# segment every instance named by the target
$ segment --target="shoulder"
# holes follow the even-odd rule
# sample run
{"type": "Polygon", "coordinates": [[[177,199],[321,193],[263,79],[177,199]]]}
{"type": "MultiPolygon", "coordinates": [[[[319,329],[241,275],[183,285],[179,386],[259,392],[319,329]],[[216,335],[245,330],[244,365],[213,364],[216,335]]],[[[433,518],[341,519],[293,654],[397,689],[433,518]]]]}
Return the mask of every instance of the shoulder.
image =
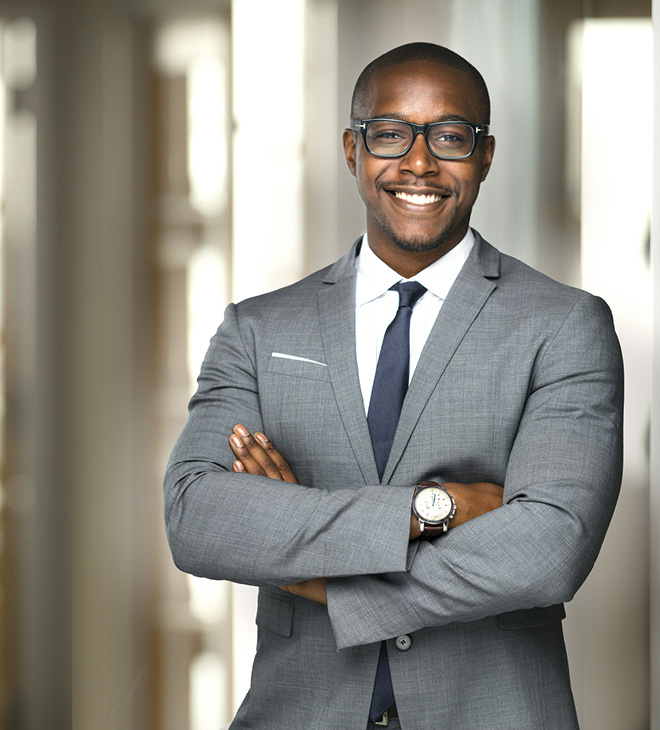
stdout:
{"type": "Polygon", "coordinates": [[[582,313],[612,322],[610,308],[603,299],[579,288],[557,281],[520,260],[514,257],[501,252],[477,234],[476,258],[488,276],[495,281],[496,287],[491,300],[491,304],[512,312],[517,311],[520,316],[561,321],[570,315],[578,315],[582,313]]]}

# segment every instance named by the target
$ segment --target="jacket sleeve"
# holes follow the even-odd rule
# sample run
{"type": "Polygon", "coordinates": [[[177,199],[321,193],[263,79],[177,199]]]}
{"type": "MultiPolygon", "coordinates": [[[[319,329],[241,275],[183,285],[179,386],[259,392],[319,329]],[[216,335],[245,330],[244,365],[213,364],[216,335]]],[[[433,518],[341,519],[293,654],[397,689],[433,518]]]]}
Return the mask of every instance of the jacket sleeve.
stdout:
{"type": "Polygon", "coordinates": [[[579,299],[552,340],[538,354],[527,399],[508,463],[504,488],[504,506],[454,529],[433,541],[410,547],[411,569],[403,572],[328,580],[328,608],[338,648],[375,642],[427,627],[474,620],[515,610],[556,604],[571,599],[588,574],[597,556],[613,512],[621,482],[623,374],[620,351],[608,307],[599,299],[587,295],[579,299]]]}
{"type": "Polygon", "coordinates": [[[384,496],[381,487],[357,484],[333,490],[297,485],[232,471],[234,457],[227,442],[235,424],[243,424],[253,431],[262,429],[255,348],[248,323],[242,323],[237,307],[231,304],[203,362],[197,391],[191,401],[188,421],[172,452],[165,477],[164,491],[166,531],[174,562],[181,570],[200,576],[256,585],[286,585],[312,578],[405,571],[408,566],[408,545],[412,489],[389,489],[384,496]]]}

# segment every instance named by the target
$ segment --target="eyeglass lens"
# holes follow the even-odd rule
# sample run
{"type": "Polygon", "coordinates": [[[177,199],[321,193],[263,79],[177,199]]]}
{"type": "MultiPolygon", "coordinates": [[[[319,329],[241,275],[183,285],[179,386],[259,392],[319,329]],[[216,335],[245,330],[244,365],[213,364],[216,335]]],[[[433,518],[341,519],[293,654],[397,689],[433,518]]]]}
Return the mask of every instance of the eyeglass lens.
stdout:
{"type": "MultiPolygon", "coordinates": [[[[366,142],[368,150],[372,153],[378,155],[396,156],[405,153],[411,145],[413,140],[413,130],[407,123],[395,121],[378,120],[368,123],[366,134],[366,142]]],[[[473,150],[475,138],[473,129],[468,124],[454,122],[432,124],[428,131],[428,143],[432,152],[438,156],[451,158],[469,156],[473,150]]]]}

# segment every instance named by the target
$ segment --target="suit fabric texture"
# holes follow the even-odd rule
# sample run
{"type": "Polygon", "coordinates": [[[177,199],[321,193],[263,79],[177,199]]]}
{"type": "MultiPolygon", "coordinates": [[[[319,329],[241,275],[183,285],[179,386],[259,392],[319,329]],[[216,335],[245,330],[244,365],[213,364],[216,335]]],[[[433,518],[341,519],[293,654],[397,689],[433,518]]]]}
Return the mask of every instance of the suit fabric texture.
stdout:
{"type": "Polygon", "coordinates": [[[572,598],[594,564],[617,500],[622,468],[622,362],[609,308],[601,299],[556,282],[499,252],[477,234],[475,245],[441,309],[408,389],[383,479],[379,481],[360,390],[355,351],[355,259],[360,241],[337,263],[289,287],[230,306],[205,358],[187,423],[173,451],[164,484],[167,534],[175,563],[189,574],[259,586],[257,648],[250,690],[230,728],[234,730],[365,730],[380,645],[385,639],[401,727],[405,730],[565,730],[577,728],[562,632],[563,602],[572,598]],[[415,484],[423,480],[496,483],[504,486],[504,506],[456,528],[436,540],[409,542],[410,507],[415,484]],[[228,438],[237,423],[265,432],[291,464],[300,486],[235,472],[228,438]],[[327,577],[328,607],[293,595],[277,587],[317,577],[327,577]],[[410,636],[410,648],[399,650],[396,638],[410,636]]]}

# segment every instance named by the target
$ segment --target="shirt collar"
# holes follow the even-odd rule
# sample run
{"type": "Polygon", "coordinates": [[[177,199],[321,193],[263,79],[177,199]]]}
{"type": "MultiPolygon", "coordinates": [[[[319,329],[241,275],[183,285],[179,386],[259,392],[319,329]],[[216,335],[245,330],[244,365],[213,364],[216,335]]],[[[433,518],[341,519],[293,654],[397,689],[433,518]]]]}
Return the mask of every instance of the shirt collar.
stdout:
{"type": "MultiPolygon", "coordinates": [[[[407,281],[373,253],[368,244],[367,234],[365,232],[359,255],[356,260],[357,277],[356,296],[356,306],[360,306],[379,297],[400,281],[407,281]]],[[[409,280],[418,282],[440,299],[444,300],[473,248],[475,240],[473,230],[469,228],[467,234],[460,243],[444,255],[409,280]]]]}

